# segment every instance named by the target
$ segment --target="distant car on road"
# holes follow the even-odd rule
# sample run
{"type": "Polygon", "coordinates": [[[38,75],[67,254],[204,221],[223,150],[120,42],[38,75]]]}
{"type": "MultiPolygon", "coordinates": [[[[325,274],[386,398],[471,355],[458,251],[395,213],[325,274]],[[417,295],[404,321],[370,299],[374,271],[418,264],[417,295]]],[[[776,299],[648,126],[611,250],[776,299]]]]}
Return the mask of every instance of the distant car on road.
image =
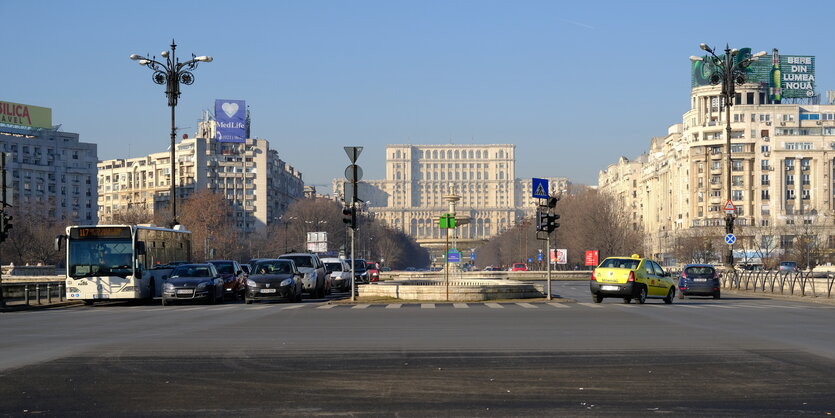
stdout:
{"type": "Polygon", "coordinates": [[[490,265],[484,268],[484,271],[500,271],[502,270],[498,267],[490,265]]]}
{"type": "Polygon", "coordinates": [[[526,264],[524,263],[514,263],[512,266],[511,271],[528,271],[528,268],[526,264]]]}
{"type": "Polygon", "coordinates": [[[779,272],[784,273],[794,273],[799,271],[799,269],[797,265],[797,262],[791,261],[784,261],[780,263],[779,268],[779,272]]]}
{"type": "Polygon", "coordinates": [[[246,283],[247,275],[239,263],[233,260],[210,260],[208,262],[214,265],[223,280],[226,296],[230,296],[234,300],[239,297],[243,298],[246,287],[246,283]]]}
{"type": "Polygon", "coordinates": [[[288,259],[293,261],[300,272],[303,273],[302,282],[304,291],[310,293],[312,297],[319,298],[323,298],[326,293],[330,293],[330,281],[326,276],[324,265],[321,260],[316,254],[308,253],[293,253],[280,255],[278,259],[288,259]]]}
{"type": "Polygon", "coordinates": [[[682,270],[678,278],[679,299],[683,299],[687,296],[711,296],[715,299],[721,298],[721,287],[718,273],[713,265],[707,264],[687,264],[682,270]]]}
{"type": "Polygon", "coordinates": [[[346,260],[339,258],[323,258],[322,261],[325,266],[325,270],[328,275],[331,282],[331,289],[337,289],[340,291],[346,291],[350,289],[351,283],[351,266],[346,260]]]}
{"type": "Polygon", "coordinates": [[[378,282],[379,280],[380,267],[378,263],[369,261],[366,264],[369,278],[370,282],[378,282]]]}
{"type": "Polygon", "coordinates": [[[641,257],[637,253],[629,257],[608,257],[593,271],[590,282],[590,289],[595,303],[601,303],[605,297],[616,297],[623,298],[624,303],[630,303],[633,298],[640,304],[645,303],[647,297],[662,298],[666,304],[672,304],[676,291],[676,286],[670,276],[657,262],[641,257]]]}
{"type": "Polygon", "coordinates": [[[175,267],[163,285],[163,302],[168,303],[184,301],[204,301],[210,303],[223,302],[224,296],[223,280],[213,264],[208,263],[199,264],[182,264],[175,267]]]}
{"type": "MultiPolygon", "coordinates": [[[[356,281],[357,284],[366,284],[370,283],[370,280],[367,265],[365,259],[354,259],[354,266],[356,281]]],[[[350,266],[351,261],[347,260],[350,266]]]]}
{"type": "Polygon", "coordinates": [[[291,302],[301,302],[303,290],[301,280],[303,275],[297,268],[292,260],[286,259],[263,259],[256,262],[254,273],[246,281],[245,303],[250,304],[255,301],[270,300],[285,300],[291,302]]]}

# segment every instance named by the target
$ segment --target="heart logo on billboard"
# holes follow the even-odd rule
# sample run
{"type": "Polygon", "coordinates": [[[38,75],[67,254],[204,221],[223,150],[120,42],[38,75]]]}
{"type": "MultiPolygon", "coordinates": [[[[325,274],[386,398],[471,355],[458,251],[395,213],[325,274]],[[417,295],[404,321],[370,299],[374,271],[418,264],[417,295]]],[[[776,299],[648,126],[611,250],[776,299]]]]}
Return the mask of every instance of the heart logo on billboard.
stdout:
{"type": "Polygon", "coordinates": [[[228,103],[223,103],[221,107],[225,114],[230,118],[237,113],[239,109],[239,105],[236,103],[232,103],[226,102],[228,103]]]}

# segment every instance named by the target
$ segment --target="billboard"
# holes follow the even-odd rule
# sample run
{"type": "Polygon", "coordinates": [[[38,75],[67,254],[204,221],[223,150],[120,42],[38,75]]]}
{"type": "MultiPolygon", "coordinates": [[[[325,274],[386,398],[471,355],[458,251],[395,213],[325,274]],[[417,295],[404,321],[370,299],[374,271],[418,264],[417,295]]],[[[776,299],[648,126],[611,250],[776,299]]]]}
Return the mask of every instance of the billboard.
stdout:
{"type": "Polygon", "coordinates": [[[0,101],[0,123],[4,124],[21,126],[25,127],[51,129],[52,127],[52,110],[48,108],[8,102],[0,101]]]}
{"type": "MultiPolygon", "coordinates": [[[[746,71],[746,83],[757,83],[768,86],[772,102],[779,103],[782,98],[789,98],[793,99],[814,97],[815,93],[815,56],[778,54],[776,48],[771,55],[766,55],[751,64],[746,71]]],[[[710,85],[711,76],[720,69],[711,62],[711,56],[705,55],[704,60],[691,63],[691,87],[710,85]]],[[[742,48],[734,58],[735,64],[751,55],[751,48],[742,48]]],[[[724,54],[718,56],[724,59],[724,54]]]]}
{"type": "Polygon", "coordinates": [[[215,104],[216,134],[216,139],[220,142],[233,142],[240,143],[245,142],[246,136],[246,108],[244,100],[227,100],[217,99],[215,104]]]}

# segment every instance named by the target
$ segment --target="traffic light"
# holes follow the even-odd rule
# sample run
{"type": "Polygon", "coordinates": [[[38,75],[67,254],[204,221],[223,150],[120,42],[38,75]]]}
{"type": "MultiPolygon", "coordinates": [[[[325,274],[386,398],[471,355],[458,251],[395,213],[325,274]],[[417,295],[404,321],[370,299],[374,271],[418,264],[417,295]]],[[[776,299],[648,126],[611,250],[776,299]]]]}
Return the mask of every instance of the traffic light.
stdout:
{"type": "Polygon", "coordinates": [[[546,231],[549,233],[553,232],[560,226],[560,222],[556,222],[560,217],[560,215],[556,214],[552,215],[547,216],[546,227],[546,231]]]}
{"type": "Polygon", "coordinates": [[[4,212],[0,216],[0,242],[5,241],[8,237],[8,232],[13,226],[11,222],[13,218],[12,216],[8,215],[4,212]]]}
{"type": "Polygon", "coordinates": [[[545,231],[548,223],[548,213],[545,211],[539,211],[538,209],[536,217],[536,230],[539,231],[545,231]]]}
{"type": "Polygon", "coordinates": [[[342,211],[343,215],[343,221],[349,228],[356,229],[356,209],[352,207],[344,207],[342,211]]]}

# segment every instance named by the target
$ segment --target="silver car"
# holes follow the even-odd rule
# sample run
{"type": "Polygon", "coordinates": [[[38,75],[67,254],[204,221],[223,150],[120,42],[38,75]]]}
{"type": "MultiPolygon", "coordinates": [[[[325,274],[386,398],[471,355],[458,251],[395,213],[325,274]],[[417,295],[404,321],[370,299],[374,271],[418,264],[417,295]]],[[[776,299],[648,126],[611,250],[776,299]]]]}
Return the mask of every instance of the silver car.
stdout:
{"type": "Polygon", "coordinates": [[[323,258],[322,261],[325,266],[326,272],[329,276],[331,287],[331,289],[337,289],[340,291],[348,291],[351,286],[351,266],[346,260],[338,258],[323,258]]]}
{"type": "Polygon", "coordinates": [[[299,272],[303,274],[302,280],[303,290],[315,298],[323,298],[326,293],[330,293],[330,282],[327,278],[324,265],[320,258],[316,254],[306,253],[292,253],[288,254],[284,254],[278,257],[280,259],[289,259],[294,262],[299,272]]]}

